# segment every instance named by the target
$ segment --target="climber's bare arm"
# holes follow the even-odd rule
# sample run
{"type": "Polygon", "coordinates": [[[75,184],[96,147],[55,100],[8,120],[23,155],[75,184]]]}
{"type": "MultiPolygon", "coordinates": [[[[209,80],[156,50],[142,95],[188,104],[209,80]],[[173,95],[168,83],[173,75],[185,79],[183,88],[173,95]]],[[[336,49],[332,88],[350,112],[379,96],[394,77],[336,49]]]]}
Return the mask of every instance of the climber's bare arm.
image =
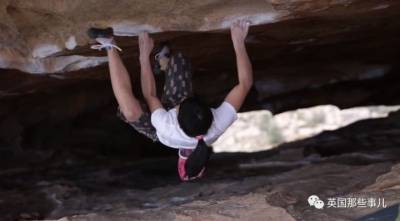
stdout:
{"type": "Polygon", "coordinates": [[[245,39],[247,35],[249,27],[249,22],[241,20],[234,23],[231,27],[231,36],[236,56],[238,76],[239,83],[231,90],[225,99],[225,101],[229,103],[238,111],[242,105],[248,93],[252,86],[253,82],[253,75],[252,66],[246,50],[245,43],[245,39]]]}
{"type": "Polygon", "coordinates": [[[109,60],[110,75],[113,91],[119,105],[120,110],[126,119],[131,122],[136,121],[140,117],[143,112],[138,100],[137,100],[133,94],[131,84],[130,77],[117,51],[114,48],[107,51],[109,60]]]}
{"type": "Polygon", "coordinates": [[[153,39],[146,33],[141,33],[139,36],[139,42],[140,56],[139,56],[141,68],[141,82],[142,92],[151,112],[157,109],[163,107],[156,93],[156,86],[155,81],[150,62],[150,54],[154,46],[153,39]]]}

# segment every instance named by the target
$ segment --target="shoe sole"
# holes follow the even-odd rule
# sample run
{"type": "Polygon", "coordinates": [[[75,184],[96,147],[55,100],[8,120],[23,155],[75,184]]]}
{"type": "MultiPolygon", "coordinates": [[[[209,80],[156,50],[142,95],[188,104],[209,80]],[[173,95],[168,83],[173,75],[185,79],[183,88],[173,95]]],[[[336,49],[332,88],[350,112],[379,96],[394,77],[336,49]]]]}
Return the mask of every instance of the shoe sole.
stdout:
{"type": "Polygon", "coordinates": [[[87,34],[91,39],[102,38],[108,38],[113,36],[113,28],[109,27],[110,28],[103,28],[105,29],[97,28],[89,28],[87,32],[87,34]]]}
{"type": "MultiPolygon", "coordinates": [[[[159,44],[160,45],[156,47],[154,51],[154,55],[156,55],[161,52],[164,47],[166,46],[166,47],[170,48],[169,46],[169,42],[162,42],[159,44]]],[[[155,61],[159,61],[155,58],[154,56],[155,61]]],[[[170,54],[167,56],[170,57],[170,54]]]]}

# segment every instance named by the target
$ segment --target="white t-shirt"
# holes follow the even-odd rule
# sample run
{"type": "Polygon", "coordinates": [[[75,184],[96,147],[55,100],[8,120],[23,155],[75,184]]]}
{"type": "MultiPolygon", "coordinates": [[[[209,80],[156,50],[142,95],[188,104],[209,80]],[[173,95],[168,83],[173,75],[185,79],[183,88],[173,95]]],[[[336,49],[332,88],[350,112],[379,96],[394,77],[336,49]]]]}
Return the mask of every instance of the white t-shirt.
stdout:
{"type": "MultiPolygon", "coordinates": [[[[180,127],[177,118],[177,111],[175,107],[167,112],[164,108],[160,108],[151,113],[151,121],[152,125],[156,128],[156,131],[159,141],[165,145],[174,148],[195,149],[197,145],[198,141],[196,138],[187,136],[180,127]]],[[[204,140],[207,145],[213,144],[237,118],[237,114],[235,109],[232,105],[227,102],[223,102],[217,109],[210,108],[213,115],[213,121],[207,133],[204,137],[204,140]]]]}

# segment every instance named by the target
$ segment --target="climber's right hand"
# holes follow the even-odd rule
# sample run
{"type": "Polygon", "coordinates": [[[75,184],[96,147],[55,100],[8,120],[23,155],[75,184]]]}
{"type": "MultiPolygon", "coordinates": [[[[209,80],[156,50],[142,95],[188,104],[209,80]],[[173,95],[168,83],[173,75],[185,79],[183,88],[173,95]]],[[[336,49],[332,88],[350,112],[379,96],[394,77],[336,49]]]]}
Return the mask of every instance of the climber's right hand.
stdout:
{"type": "Polygon", "coordinates": [[[246,37],[248,33],[250,22],[246,20],[238,20],[231,25],[231,35],[232,41],[235,47],[243,45],[246,37]]]}

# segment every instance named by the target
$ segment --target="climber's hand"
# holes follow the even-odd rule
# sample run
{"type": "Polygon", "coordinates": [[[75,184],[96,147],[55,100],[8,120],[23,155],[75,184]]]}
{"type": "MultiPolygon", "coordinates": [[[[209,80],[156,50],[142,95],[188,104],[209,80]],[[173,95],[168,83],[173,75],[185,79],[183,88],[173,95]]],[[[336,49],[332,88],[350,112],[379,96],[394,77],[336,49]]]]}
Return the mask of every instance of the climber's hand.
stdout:
{"type": "Polygon", "coordinates": [[[246,37],[248,33],[250,22],[245,20],[238,20],[231,25],[231,35],[232,41],[235,47],[238,46],[243,45],[246,37]]]}
{"type": "Polygon", "coordinates": [[[143,32],[139,34],[139,43],[140,57],[142,58],[146,58],[148,59],[154,46],[154,42],[152,38],[150,37],[148,33],[144,32],[143,32]]]}

